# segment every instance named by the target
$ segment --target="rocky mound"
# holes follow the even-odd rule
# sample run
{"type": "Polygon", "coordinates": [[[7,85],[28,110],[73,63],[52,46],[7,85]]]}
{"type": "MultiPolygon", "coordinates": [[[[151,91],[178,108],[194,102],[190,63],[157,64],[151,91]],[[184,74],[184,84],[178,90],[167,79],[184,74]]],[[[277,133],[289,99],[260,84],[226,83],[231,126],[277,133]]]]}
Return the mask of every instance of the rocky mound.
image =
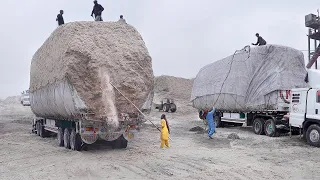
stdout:
{"type": "Polygon", "coordinates": [[[177,99],[178,100],[190,101],[190,98],[193,85],[193,79],[188,79],[170,76],[160,76],[155,78],[155,86],[154,91],[158,96],[177,99]]]}
{"type": "Polygon", "coordinates": [[[183,113],[187,112],[194,111],[194,110],[190,101],[190,98],[193,85],[193,79],[187,79],[178,77],[168,76],[160,76],[155,78],[154,93],[154,98],[153,103],[155,104],[159,104],[162,99],[165,98],[170,98],[174,99],[175,103],[177,106],[177,112],[179,113],[183,113]]]}

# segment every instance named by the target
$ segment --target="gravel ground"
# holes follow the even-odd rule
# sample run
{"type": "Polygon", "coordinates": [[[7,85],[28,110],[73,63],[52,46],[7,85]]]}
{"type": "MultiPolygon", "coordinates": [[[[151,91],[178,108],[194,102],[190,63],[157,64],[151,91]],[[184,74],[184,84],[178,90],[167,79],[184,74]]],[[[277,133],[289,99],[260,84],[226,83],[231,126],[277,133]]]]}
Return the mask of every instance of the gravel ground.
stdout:
{"type": "MultiPolygon", "coordinates": [[[[204,127],[202,121],[198,120],[196,113],[186,114],[182,113],[166,114],[171,126],[171,149],[160,149],[160,134],[150,123],[146,123],[133,141],[129,143],[128,148],[123,150],[113,150],[105,143],[100,143],[89,147],[88,151],[76,152],[57,146],[56,136],[43,139],[31,133],[30,127],[32,116],[29,107],[23,107],[19,105],[0,109],[0,180],[13,179],[140,179],[213,179],[250,179],[254,180],[265,179],[320,179],[319,168],[320,152],[318,148],[310,147],[297,136],[291,138],[287,136],[272,138],[253,134],[250,128],[241,127],[219,128],[211,141],[205,134],[188,131],[192,128],[197,126],[204,127]],[[240,139],[227,139],[231,133],[236,133],[240,139]]],[[[159,123],[160,112],[153,112],[149,118],[155,123],[159,123]]]]}

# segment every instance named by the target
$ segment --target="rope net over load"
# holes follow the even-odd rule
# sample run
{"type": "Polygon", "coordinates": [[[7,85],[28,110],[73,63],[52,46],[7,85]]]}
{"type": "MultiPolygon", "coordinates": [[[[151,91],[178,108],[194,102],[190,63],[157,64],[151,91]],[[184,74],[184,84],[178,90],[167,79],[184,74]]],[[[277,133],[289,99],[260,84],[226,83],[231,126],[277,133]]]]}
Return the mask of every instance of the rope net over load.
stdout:
{"type": "Polygon", "coordinates": [[[191,96],[191,100],[194,108],[200,109],[211,108],[213,105],[217,110],[236,111],[247,111],[270,110],[275,109],[279,98],[279,90],[290,90],[293,88],[299,88],[308,86],[304,81],[307,72],[305,68],[304,56],[302,52],[292,48],[278,45],[267,45],[254,48],[246,47],[240,51],[236,51],[234,55],[225,58],[205,66],[199,72],[195,78],[191,96]]]}

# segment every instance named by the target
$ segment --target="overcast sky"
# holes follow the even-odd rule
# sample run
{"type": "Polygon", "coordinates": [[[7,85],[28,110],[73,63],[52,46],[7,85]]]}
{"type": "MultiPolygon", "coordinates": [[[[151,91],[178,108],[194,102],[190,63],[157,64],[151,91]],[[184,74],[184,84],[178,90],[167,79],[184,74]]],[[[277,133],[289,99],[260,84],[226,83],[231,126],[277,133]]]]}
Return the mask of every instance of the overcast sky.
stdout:
{"type": "MultiPolygon", "coordinates": [[[[128,23],[136,27],[141,34],[153,59],[153,67],[155,75],[170,75],[188,78],[195,77],[202,66],[230,55],[236,50],[257,41],[254,33],[258,32],[270,44],[279,44],[292,47],[301,50],[307,50],[307,39],[306,35],[307,29],[304,25],[304,18],[306,14],[313,13],[320,7],[319,0],[270,0],[266,1],[256,0],[226,0],[222,1],[214,0],[100,0],[99,3],[104,6],[103,17],[105,21],[117,21],[120,14],[123,14],[128,23]]],[[[0,98],[18,94],[29,87],[29,69],[32,56],[57,26],[55,18],[61,8],[65,11],[64,17],[65,22],[78,21],[91,21],[93,17],[90,16],[93,5],[92,0],[10,0],[1,2],[0,16],[1,20],[0,37],[0,98]]]]}

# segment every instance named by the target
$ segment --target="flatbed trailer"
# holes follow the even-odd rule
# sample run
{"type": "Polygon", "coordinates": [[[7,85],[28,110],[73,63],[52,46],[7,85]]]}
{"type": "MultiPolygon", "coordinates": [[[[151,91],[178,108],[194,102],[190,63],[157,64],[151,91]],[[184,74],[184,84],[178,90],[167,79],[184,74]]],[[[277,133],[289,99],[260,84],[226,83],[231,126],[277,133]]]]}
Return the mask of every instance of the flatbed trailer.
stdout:
{"type": "Polygon", "coordinates": [[[142,116],[138,116],[138,118],[132,119],[126,114],[122,114],[119,119],[121,119],[119,122],[119,127],[117,130],[113,131],[108,130],[106,123],[101,122],[97,121],[88,121],[83,117],[80,119],[76,118],[72,120],[50,119],[43,118],[37,117],[33,119],[32,128],[32,132],[38,135],[43,138],[45,138],[55,133],[57,136],[58,145],[65,148],[79,151],[87,148],[87,145],[93,144],[99,139],[111,142],[112,148],[116,149],[125,148],[127,147],[128,141],[130,141],[134,138],[134,134],[137,130],[143,120],[142,116]]]}
{"type": "Polygon", "coordinates": [[[276,104],[264,110],[256,111],[251,111],[241,112],[229,111],[225,109],[223,110],[216,109],[215,116],[216,127],[219,128],[228,125],[252,127],[254,133],[260,135],[266,135],[272,137],[279,136],[280,132],[289,132],[290,128],[289,127],[289,120],[283,117],[289,112],[290,105],[291,91],[289,90],[279,90],[277,93],[278,95],[276,104]]]}

